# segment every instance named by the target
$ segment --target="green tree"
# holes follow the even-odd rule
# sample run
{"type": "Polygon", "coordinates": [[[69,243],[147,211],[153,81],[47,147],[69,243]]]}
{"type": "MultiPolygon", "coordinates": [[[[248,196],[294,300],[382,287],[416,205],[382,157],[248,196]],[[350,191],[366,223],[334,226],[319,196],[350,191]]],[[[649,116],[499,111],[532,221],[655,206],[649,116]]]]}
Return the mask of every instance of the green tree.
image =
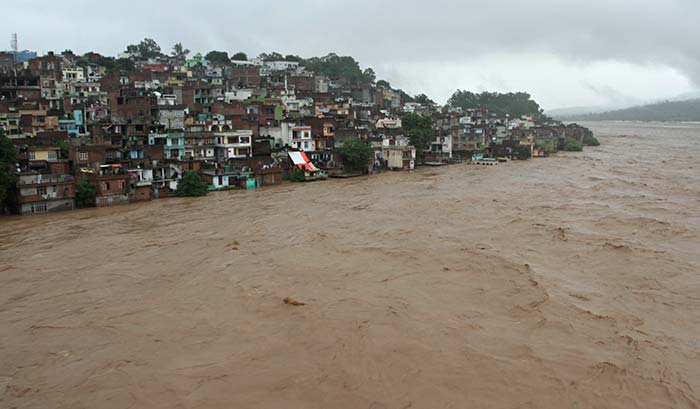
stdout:
{"type": "Polygon", "coordinates": [[[87,177],[82,177],[80,181],[76,183],[75,187],[76,193],[76,204],[78,208],[94,207],[97,193],[97,187],[90,183],[87,177]]]}
{"type": "Polygon", "coordinates": [[[575,152],[579,152],[583,150],[583,145],[577,142],[572,140],[573,141],[569,141],[565,144],[564,149],[566,151],[575,152]]]}
{"type": "Polygon", "coordinates": [[[448,101],[449,106],[460,107],[465,110],[470,109],[486,108],[492,113],[499,115],[503,115],[508,114],[512,116],[532,115],[539,116],[542,112],[538,103],[531,99],[531,95],[525,92],[507,93],[485,92],[478,94],[467,91],[457,90],[448,101]]]}
{"type": "Polygon", "coordinates": [[[208,194],[208,188],[206,183],[194,170],[187,170],[177,184],[176,195],[181,197],[190,196],[204,196],[208,194]]]}
{"type": "Polygon", "coordinates": [[[303,61],[304,67],[308,70],[328,77],[335,80],[342,80],[349,83],[368,83],[368,77],[372,72],[367,71],[363,72],[360,67],[358,62],[351,56],[339,56],[333,52],[323,57],[313,57],[303,61]]]}
{"type": "Polygon", "coordinates": [[[182,43],[176,43],[173,47],[171,54],[173,57],[180,61],[182,61],[186,60],[187,56],[190,52],[190,50],[183,47],[182,43]]]}
{"type": "Polygon", "coordinates": [[[343,160],[343,162],[346,168],[351,171],[360,171],[364,172],[367,171],[369,161],[374,155],[373,149],[364,142],[357,140],[351,140],[345,142],[340,149],[340,154],[343,160]]]}
{"type": "Polygon", "coordinates": [[[415,99],[404,91],[400,89],[397,90],[401,98],[402,103],[411,102],[415,102],[415,99]]]}
{"type": "Polygon", "coordinates": [[[210,51],[210,52],[206,54],[205,58],[210,62],[215,63],[225,64],[230,62],[229,55],[228,57],[228,52],[222,51],[210,51]]]}
{"type": "Polygon", "coordinates": [[[421,93],[415,96],[414,99],[415,102],[425,105],[435,105],[435,102],[429,98],[426,94],[421,93]]]}
{"type": "Polygon", "coordinates": [[[69,155],[69,147],[67,142],[63,140],[58,140],[54,142],[54,146],[60,148],[60,159],[68,159],[69,155]]]}
{"type": "Polygon", "coordinates": [[[273,52],[269,53],[260,53],[259,58],[266,62],[269,61],[282,61],[285,59],[283,55],[277,52],[273,52]]]}
{"type": "Polygon", "coordinates": [[[115,60],[109,59],[104,60],[99,64],[106,67],[108,73],[117,72],[133,72],[136,70],[136,66],[132,60],[125,58],[120,58],[115,60]]]}
{"type": "Polygon", "coordinates": [[[236,61],[247,61],[248,59],[247,54],[243,52],[236,52],[231,58],[231,60],[236,61]]]}
{"type": "Polygon", "coordinates": [[[286,55],[284,58],[285,61],[296,62],[300,62],[304,60],[300,57],[296,55],[293,55],[289,54],[291,55],[286,55]]]}
{"type": "Polygon", "coordinates": [[[433,122],[431,117],[419,115],[414,113],[410,113],[402,116],[402,126],[411,143],[416,149],[417,160],[420,162],[424,160],[424,151],[429,148],[430,143],[433,141],[434,137],[433,122]]]}
{"type": "Polygon", "coordinates": [[[304,173],[298,168],[297,167],[293,167],[289,175],[289,181],[296,182],[303,182],[305,179],[304,173]]]}
{"type": "Polygon", "coordinates": [[[363,71],[364,81],[370,83],[374,83],[376,79],[376,74],[374,70],[370,67],[363,71]]]}
{"type": "Polygon", "coordinates": [[[8,207],[13,197],[13,193],[15,189],[16,179],[16,148],[10,139],[5,136],[4,130],[0,127],[0,212],[3,212],[8,207]]]}
{"type": "Polygon", "coordinates": [[[388,81],[384,80],[378,80],[376,83],[377,86],[385,87],[386,88],[391,89],[391,85],[388,81]]]}
{"type": "Polygon", "coordinates": [[[146,38],[138,44],[134,45],[127,45],[126,52],[131,54],[136,57],[145,60],[157,57],[162,55],[160,47],[154,39],[146,38]]]}

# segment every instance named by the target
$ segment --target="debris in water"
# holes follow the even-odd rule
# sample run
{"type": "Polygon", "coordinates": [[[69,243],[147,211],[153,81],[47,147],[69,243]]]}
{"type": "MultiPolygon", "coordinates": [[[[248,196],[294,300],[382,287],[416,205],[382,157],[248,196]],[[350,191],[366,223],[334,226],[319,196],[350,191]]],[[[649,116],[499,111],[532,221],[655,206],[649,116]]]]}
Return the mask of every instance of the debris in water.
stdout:
{"type": "Polygon", "coordinates": [[[286,304],[294,306],[303,306],[307,304],[303,302],[301,302],[290,297],[287,297],[283,299],[283,302],[286,304]]]}

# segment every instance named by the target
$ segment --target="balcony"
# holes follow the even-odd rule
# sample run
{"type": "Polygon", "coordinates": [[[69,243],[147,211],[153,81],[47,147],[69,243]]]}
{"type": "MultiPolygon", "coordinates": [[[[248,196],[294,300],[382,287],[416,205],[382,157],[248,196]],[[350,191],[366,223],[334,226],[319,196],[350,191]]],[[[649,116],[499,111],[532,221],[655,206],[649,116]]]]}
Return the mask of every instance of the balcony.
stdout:
{"type": "Polygon", "coordinates": [[[30,178],[22,175],[17,183],[18,188],[49,185],[60,184],[73,182],[74,178],[69,175],[37,175],[30,178]]]}

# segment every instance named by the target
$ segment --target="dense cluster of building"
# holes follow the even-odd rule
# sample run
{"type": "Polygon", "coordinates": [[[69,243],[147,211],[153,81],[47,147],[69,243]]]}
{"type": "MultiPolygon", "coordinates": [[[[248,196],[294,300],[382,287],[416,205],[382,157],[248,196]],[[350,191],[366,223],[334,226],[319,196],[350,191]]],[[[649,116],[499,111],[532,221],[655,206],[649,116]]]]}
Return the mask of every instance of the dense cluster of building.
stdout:
{"type": "Polygon", "coordinates": [[[23,215],[76,208],[76,183],[83,178],[96,187],[95,206],[108,206],[171,196],[184,172],[191,170],[198,172],[212,190],[235,188],[254,188],[282,183],[293,169],[299,169],[309,179],[344,170],[339,148],[348,140],[362,140],[376,152],[369,169],[414,169],[418,158],[401,120],[408,113],[432,117],[434,138],[418,150],[422,162],[439,163],[471,159],[477,155],[512,156],[516,146],[527,146],[531,153],[537,140],[583,139],[586,129],[562,126],[538,126],[533,117],[497,116],[482,108],[468,109],[402,100],[402,93],[369,80],[365,83],[351,82],[310,72],[297,61],[260,59],[210,62],[199,54],[190,59],[161,55],[145,60],[131,56],[136,69],[117,70],[104,66],[105,57],[93,52],[78,56],[68,51],[40,56],[0,52],[0,126],[18,151],[17,211],[23,215]]]}

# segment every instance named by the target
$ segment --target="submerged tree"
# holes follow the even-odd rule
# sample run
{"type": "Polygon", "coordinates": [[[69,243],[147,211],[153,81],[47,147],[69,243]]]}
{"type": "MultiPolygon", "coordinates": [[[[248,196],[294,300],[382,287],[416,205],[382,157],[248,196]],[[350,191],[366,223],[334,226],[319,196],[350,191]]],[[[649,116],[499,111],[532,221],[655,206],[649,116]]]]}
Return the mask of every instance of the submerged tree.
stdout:
{"type": "Polygon", "coordinates": [[[80,181],[75,185],[76,193],[76,205],[80,208],[91,207],[95,207],[95,201],[97,193],[97,189],[94,185],[90,183],[87,177],[82,177],[80,181]]]}
{"type": "Polygon", "coordinates": [[[9,206],[13,194],[16,181],[16,177],[15,173],[16,169],[16,148],[10,139],[6,137],[2,128],[0,128],[0,213],[3,212],[5,208],[9,206]]]}
{"type": "Polygon", "coordinates": [[[182,197],[189,196],[205,196],[208,192],[208,187],[206,182],[193,170],[188,170],[183,174],[182,178],[178,181],[178,185],[176,191],[176,195],[182,197]]]}
{"type": "Polygon", "coordinates": [[[346,168],[351,171],[366,172],[368,169],[369,160],[374,156],[374,152],[372,148],[365,143],[358,140],[351,140],[345,142],[340,149],[340,154],[343,160],[343,162],[346,168]]]}

